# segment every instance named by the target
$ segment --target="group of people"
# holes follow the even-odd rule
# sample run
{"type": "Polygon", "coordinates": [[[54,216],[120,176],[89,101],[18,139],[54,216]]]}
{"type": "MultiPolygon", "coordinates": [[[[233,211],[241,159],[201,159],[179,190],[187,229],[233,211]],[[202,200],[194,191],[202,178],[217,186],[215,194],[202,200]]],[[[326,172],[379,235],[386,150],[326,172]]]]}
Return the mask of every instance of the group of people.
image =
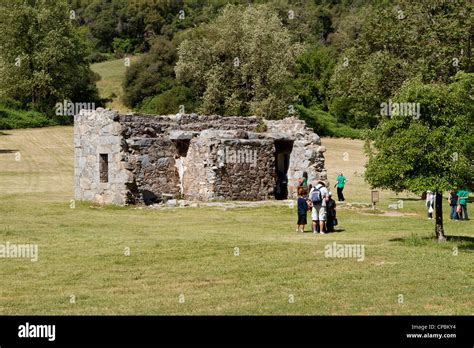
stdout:
{"type": "MultiPolygon", "coordinates": [[[[334,232],[334,226],[337,225],[336,210],[336,203],[332,197],[332,193],[328,189],[323,181],[318,181],[316,185],[308,184],[308,177],[305,171],[303,177],[298,180],[298,198],[297,202],[298,210],[298,216],[296,233],[303,232],[307,223],[307,212],[311,211],[311,221],[312,231],[315,235],[317,233],[324,234],[327,232],[334,232]]],[[[336,181],[335,188],[337,185],[338,201],[344,201],[343,191],[344,185],[347,180],[341,172],[336,181]]]]}
{"type": "Polygon", "coordinates": [[[450,219],[453,223],[456,219],[458,221],[467,220],[469,219],[467,209],[467,200],[469,196],[469,192],[464,189],[456,191],[451,191],[448,197],[448,201],[451,209],[450,212],[450,219]]]}
{"type": "MultiPolygon", "coordinates": [[[[312,232],[323,234],[334,231],[334,226],[337,225],[336,210],[336,202],[332,199],[332,194],[327,188],[325,182],[319,180],[314,187],[308,183],[308,176],[305,171],[302,176],[298,181],[298,187],[297,212],[298,216],[296,232],[303,232],[307,223],[307,212],[311,211],[311,220],[312,232]]],[[[450,219],[453,223],[455,221],[469,220],[467,208],[467,201],[470,193],[465,189],[459,189],[461,190],[449,192],[448,201],[450,208],[450,219]]],[[[435,205],[435,193],[427,190],[426,197],[426,203],[428,219],[432,219],[435,205]]],[[[339,203],[344,201],[343,189],[347,180],[341,172],[336,179],[337,194],[339,203]]]]}
{"type": "MultiPolygon", "coordinates": [[[[467,209],[467,200],[469,196],[469,192],[465,189],[461,189],[457,191],[450,191],[448,198],[448,202],[450,206],[450,219],[453,223],[455,220],[460,221],[469,219],[467,209]]],[[[435,194],[431,191],[427,191],[426,198],[427,215],[428,219],[432,219],[433,215],[435,200],[435,194]]]]}

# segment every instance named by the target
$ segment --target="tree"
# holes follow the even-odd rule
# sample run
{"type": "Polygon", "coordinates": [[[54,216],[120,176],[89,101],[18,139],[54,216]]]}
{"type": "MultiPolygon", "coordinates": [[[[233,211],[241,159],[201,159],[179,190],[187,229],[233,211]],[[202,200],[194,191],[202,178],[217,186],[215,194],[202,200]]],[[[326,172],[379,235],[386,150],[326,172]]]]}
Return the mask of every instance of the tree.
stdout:
{"type": "Polygon", "coordinates": [[[142,102],[144,98],[154,96],[160,94],[176,85],[174,70],[174,65],[177,59],[177,54],[175,45],[165,37],[161,36],[156,38],[149,52],[140,57],[138,62],[134,64],[127,70],[123,84],[125,93],[123,99],[124,104],[130,107],[136,107],[142,102]]]}
{"type": "Polygon", "coordinates": [[[286,80],[293,75],[296,59],[303,51],[302,45],[294,42],[289,30],[285,28],[276,13],[266,5],[246,6],[247,7],[228,5],[223,10],[220,16],[210,23],[193,32],[194,36],[184,40],[178,47],[178,60],[175,70],[178,82],[194,88],[202,99],[201,112],[210,114],[235,115],[257,114],[269,118],[276,118],[284,116],[288,113],[288,106],[293,96],[286,94],[283,86],[286,80]]]}
{"type": "Polygon", "coordinates": [[[441,82],[448,83],[450,78],[460,71],[473,72],[471,52],[473,29],[472,15],[473,3],[467,0],[458,0],[438,2],[411,0],[399,0],[397,6],[389,3],[374,9],[365,17],[358,36],[348,39],[338,31],[329,38],[339,47],[348,47],[341,55],[330,84],[330,111],[342,122],[349,122],[352,126],[371,127],[377,122],[372,118],[377,110],[380,98],[388,99],[397,91],[405,80],[420,76],[423,82],[441,82]]]}
{"type": "Polygon", "coordinates": [[[378,113],[381,101],[388,100],[391,96],[403,83],[409,77],[408,64],[404,61],[383,50],[375,52],[369,55],[362,61],[356,56],[356,51],[351,49],[346,51],[336,66],[330,82],[329,101],[329,109],[339,122],[358,128],[371,127],[377,124],[378,119],[374,116],[378,113]]]}
{"type": "Polygon", "coordinates": [[[153,97],[148,97],[143,100],[138,111],[144,113],[164,115],[171,114],[175,114],[179,112],[189,113],[195,111],[196,107],[194,104],[195,97],[192,93],[193,91],[189,88],[182,86],[176,86],[160,94],[153,97]]]}
{"type": "Polygon", "coordinates": [[[334,70],[335,62],[335,55],[330,47],[316,45],[301,55],[297,61],[295,71],[295,78],[289,80],[288,90],[294,94],[298,95],[299,101],[304,107],[311,107],[315,106],[326,111],[327,111],[328,89],[329,81],[334,70]]]}
{"type": "Polygon", "coordinates": [[[24,104],[31,103],[33,107],[39,110],[48,110],[65,99],[72,99],[83,102],[100,102],[95,84],[95,77],[85,59],[86,53],[85,46],[75,28],[74,22],[67,4],[64,0],[55,1],[49,0],[13,0],[8,2],[2,1],[0,12],[0,96],[8,97],[20,101],[24,104]]]}
{"type": "Polygon", "coordinates": [[[445,240],[442,215],[442,192],[468,186],[472,189],[473,179],[472,151],[469,144],[473,142],[468,130],[473,128],[473,118],[474,108],[470,94],[473,88],[474,74],[459,72],[451,84],[425,84],[418,78],[406,82],[394,97],[392,111],[396,111],[395,103],[420,103],[420,115],[402,115],[383,118],[379,125],[367,134],[365,149],[369,159],[366,165],[365,179],[373,188],[389,189],[399,192],[406,190],[419,193],[430,190],[436,193],[436,203],[435,210],[436,216],[435,235],[440,242],[445,240]]]}

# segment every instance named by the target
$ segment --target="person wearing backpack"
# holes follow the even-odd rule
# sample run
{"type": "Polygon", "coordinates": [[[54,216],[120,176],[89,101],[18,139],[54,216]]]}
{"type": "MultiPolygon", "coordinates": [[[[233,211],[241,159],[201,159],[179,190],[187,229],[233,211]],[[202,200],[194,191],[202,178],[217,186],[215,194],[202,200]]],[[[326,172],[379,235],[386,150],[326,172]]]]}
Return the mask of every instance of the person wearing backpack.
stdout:
{"type": "Polygon", "coordinates": [[[451,209],[450,212],[450,218],[451,222],[454,222],[454,220],[459,220],[459,217],[457,212],[458,198],[456,191],[451,191],[449,196],[448,199],[449,204],[451,209]]]}
{"type": "Polygon", "coordinates": [[[326,218],[326,199],[328,195],[328,192],[325,186],[324,182],[319,181],[317,185],[314,187],[312,189],[309,196],[313,204],[312,214],[313,233],[317,233],[319,229],[319,234],[325,234],[324,230],[326,218]]]}

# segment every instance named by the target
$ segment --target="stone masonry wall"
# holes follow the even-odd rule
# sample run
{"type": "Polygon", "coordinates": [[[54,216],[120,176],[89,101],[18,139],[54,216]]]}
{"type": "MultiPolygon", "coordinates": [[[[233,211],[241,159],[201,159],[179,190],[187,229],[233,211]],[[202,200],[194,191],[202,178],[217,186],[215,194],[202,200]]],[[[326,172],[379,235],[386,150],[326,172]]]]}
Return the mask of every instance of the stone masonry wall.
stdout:
{"type": "Polygon", "coordinates": [[[74,165],[75,199],[84,200],[91,200],[103,203],[125,204],[126,188],[125,184],[131,180],[130,172],[126,169],[127,164],[123,160],[121,146],[121,125],[113,120],[118,117],[118,113],[114,111],[100,109],[96,111],[82,111],[81,114],[75,116],[74,125],[74,136],[75,158],[74,165]],[[99,163],[99,154],[108,154],[108,182],[100,182],[99,163]]]}
{"type": "Polygon", "coordinates": [[[176,144],[171,140],[162,134],[160,137],[154,138],[126,139],[127,146],[123,146],[123,150],[126,154],[128,164],[134,179],[133,183],[137,188],[128,194],[128,203],[133,203],[144,200],[148,202],[162,199],[162,194],[167,194],[175,196],[180,195],[179,184],[179,175],[176,169],[175,156],[177,152],[176,144]]]}
{"type": "Polygon", "coordinates": [[[217,153],[217,149],[219,140],[215,139],[214,140],[204,137],[195,137],[190,142],[187,154],[184,160],[183,167],[184,167],[183,180],[183,189],[186,198],[191,199],[206,201],[215,199],[214,184],[216,180],[216,173],[213,169],[216,163],[217,153]]]}
{"type": "Polygon", "coordinates": [[[308,171],[310,182],[328,179],[324,166],[324,147],[320,146],[320,138],[305,126],[304,122],[296,118],[288,118],[276,121],[265,121],[257,117],[230,117],[187,115],[158,116],[138,114],[122,115],[115,111],[100,109],[93,111],[84,111],[75,117],[74,137],[75,151],[75,195],[77,199],[119,204],[160,201],[164,196],[198,200],[230,199],[259,200],[271,198],[275,184],[275,141],[282,141],[292,145],[288,172],[289,188],[289,197],[296,197],[296,182],[304,171],[308,171]],[[108,183],[100,182],[99,159],[101,153],[108,154],[108,183]]]}
{"type": "Polygon", "coordinates": [[[138,137],[139,138],[153,138],[162,134],[166,134],[173,130],[177,130],[193,132],[200,132],[207,129],[224,130],[230,130],[257,131],[259,126],[263,125],[263,121],[259,118],[254,116],[250,117],[231,117],[209,116],[193,114],[160,116],[150,115],[146,115],[137,113],[120,115],[119,121],[123,128],[122,135],[125,139],[138,137]]]}
{"type": "Polygon", "coordinates": [[[309,183],[314,183],[319,180],[325,181],[328,187],[327,174],[324,165],[324,153],[326,150],[324,146],[321,146],[321,141],[319,136],[313,132],[310,128],[306,127],[305,122],[294,117],[290,117],[282,120],[266,120],[267,129],[267,133],[277,135],[281,137],[285,135],[289,138],[294,139],[292,152],[290,158],[290,163],[288,171],[288,189],[290,197],[297,198],[297,180],[302,177],[304,170],[308,173],[309,183]]]}
{"type": "Polygon", "coordinates": [[[275,170],[274,142],[270,139],[225,139],[221,141],[219,149],[220,153],[220,164],[217,169],[217,179],[215,185],[215,191],[219,193],[217,199],[223,199],[227,198],[241,200],[267,200],[272,193],[275,182],[274,176],[275,170]]]}
{"type": "Polygon", "coordinates": [[[274,144],[272,139],[248,139],[249,133],[242,131],[232,132],[205,130],[196,138],[192,140],[184,164],[184,185],[185,198],[197,200],[221,200],[225,199],[240,200],[260,200],[267,199],[273,190],[274,182],[274,144]]]}

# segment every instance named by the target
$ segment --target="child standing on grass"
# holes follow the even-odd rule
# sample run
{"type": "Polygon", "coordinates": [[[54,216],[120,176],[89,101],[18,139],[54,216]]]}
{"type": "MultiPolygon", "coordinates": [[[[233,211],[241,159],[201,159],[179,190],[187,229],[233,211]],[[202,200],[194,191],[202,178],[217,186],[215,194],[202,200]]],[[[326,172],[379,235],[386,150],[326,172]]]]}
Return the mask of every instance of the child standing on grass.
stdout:
{"type": "Polygon", "coordinates": [[[305,198],[304,197],[304,191],[302,187],[298,187],[298,196],[297,205],[298,209],[297,214],[298,212],[297,228],[296,232],[304,232],[305,226],[307,223],[307,216],[308,206],[305,198]]]}

